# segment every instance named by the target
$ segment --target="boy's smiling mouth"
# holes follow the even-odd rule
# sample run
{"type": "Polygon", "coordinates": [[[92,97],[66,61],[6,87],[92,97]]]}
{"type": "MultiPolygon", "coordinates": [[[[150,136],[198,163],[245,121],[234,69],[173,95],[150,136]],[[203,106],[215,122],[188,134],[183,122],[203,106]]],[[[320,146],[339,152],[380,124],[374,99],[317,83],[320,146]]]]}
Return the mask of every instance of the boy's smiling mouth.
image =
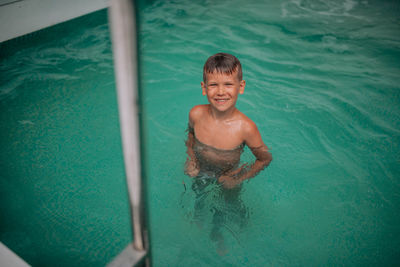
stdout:
{"type": "Polygon", "coordinates": [[[229,101],[229,98],[216,98],[214,99],[217,103],[222,104],[227,103],[225,102],[229,101]]]}

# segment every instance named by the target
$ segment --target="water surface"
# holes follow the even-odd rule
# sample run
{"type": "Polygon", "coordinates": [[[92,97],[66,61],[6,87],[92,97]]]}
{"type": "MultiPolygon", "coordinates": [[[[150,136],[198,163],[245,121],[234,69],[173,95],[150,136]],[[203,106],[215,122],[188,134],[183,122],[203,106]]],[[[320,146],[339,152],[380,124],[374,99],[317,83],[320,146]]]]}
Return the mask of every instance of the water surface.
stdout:
{"type": "MultiPolygon", "coordinates": [[[[140,52],[146,152],[148,174],[152,258],[154,266],[394,266],[398,261],[399,250],[400,158],[399,150],[400,136],[400,71],[399,4],[395,1],[237,1],[180,1],[150,1],[140,5],[140,52]],[[243,186],[239,199],[246,208],[246,227],[238,228],[231,222],[225,221],[222,229],[228,253],[221,256],[210,236],[213,212],[204,214],[202,228],[193,219],[195,195],[191,188],[191,179],[183,174],[188,113],[192,106],[207,102],[201,94],[202,65],[209,56],[222,51],[234,54],[241,60],[247,86],[244,94],[239,97],[238,108],[255,121],[274,158],[271,166],[243,186]]],[[[102,11],[83,18],[0,46],[0,192],[0,240],[33,266],[104,266],[130,242],[131,236],[120,140],[111,51],[106,12],[102,11]]],[[[252,155],[246,149],[242,161],[252,161],[252,155]]]]}
{"type": "MultiPolygon", "coordinates": [[[[399,253],[399,229],[400,217],[397,211],[400,203],[399,186],[400,97],[399,84],[400,68],[399,7],[396,1],[296,1],[156,1],[142,11],[141,41],[142,65],[147,121],[151,201],[150,205],[153,257],[156,266],[319,266],[323,265],[376,266],[394,266],[399,253]],[[212,211],[203,216],[209,227],[199,228],[189,215],[194,208],[194,196],[186,198],[183,207],[178,204],[185,184],[190,192],[191,179],[182,174],[182,164],[186,158],[184,143],[188,112],[192,106],[207,102],[201,94],[202,67],[207,57],[218,52],[227,52],[235,55],[241,60],[247,84],[244,95],[239,97],[238,108],[256,122],[265,142],[274,156],[271,166],[245,185],[241,197],[249,211],[248,226],[233,233],[228,230],[224,233],[230,252],[221,257],[209,236],[212,223],[212,211]]],[[[252,160],[251,154],[246,151],[244,161],[252,160]]],[[[225,227],[233,229],[228,222],[225,227]]]]}

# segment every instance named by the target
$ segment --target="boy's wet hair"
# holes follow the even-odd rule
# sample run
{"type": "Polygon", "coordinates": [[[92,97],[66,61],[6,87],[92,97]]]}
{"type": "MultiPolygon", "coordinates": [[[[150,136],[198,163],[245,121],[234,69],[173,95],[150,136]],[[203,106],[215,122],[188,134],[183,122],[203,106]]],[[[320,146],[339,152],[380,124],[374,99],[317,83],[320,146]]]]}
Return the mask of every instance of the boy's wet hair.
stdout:
{"type": "Polygon", "coordinates": [[[242,69],[240,61],[234,56],[230,54],[224,53],[218,53],[214,55],[209,57],[206,62],[203,68],[203,80],[206,84],[207,80],[206,74],[211,73],[217,72],[231,75],[233,73],[237,70],[237,75],[240,82],[242,79],[242,69]]]}

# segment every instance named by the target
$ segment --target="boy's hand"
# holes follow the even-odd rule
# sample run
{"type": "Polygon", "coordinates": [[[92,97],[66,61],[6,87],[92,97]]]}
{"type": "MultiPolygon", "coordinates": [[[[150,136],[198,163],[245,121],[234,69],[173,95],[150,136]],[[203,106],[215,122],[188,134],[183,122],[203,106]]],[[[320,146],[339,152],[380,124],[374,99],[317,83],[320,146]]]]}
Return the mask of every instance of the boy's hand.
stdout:
{"type": "Polygon", "coordinates": [[[185,174],[189,175],[190,177],[194,177],[198,175],[200,170],[199,169],[196,163],[192,160],[188,160],[185,165],[185,169],[184,170],[185,174]]]}
{"type": "Polygon", "coordinates": [[[223,187],[227,189],[231,189],[238,185],[242,182],[240,179],[236,179],[230,176],[226,175],[223,175],[219,177],[218,181],[223,187]]]}
{"type": "Polygon", "coordinates": [[[242,166],[235,170],[229,172],[219,177],[218,182],[223,185],[224,188],[231,189],[240,184],[243,180],[236,176],[246,167],[247,167],[247,164],[243,164],[242,166]]]}

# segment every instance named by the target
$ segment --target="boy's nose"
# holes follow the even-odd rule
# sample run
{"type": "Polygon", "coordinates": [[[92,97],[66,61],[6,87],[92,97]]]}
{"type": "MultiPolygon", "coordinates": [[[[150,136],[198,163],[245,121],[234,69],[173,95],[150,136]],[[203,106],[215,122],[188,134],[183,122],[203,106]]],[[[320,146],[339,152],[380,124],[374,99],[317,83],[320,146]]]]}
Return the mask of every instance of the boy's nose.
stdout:
{"type": "Polygon", "coordinates": [[[217,94],[221,95],[224,94],[224,90],[225,92],[224,87],[225,86],[218,86],[218,89],[217,94]]]}

